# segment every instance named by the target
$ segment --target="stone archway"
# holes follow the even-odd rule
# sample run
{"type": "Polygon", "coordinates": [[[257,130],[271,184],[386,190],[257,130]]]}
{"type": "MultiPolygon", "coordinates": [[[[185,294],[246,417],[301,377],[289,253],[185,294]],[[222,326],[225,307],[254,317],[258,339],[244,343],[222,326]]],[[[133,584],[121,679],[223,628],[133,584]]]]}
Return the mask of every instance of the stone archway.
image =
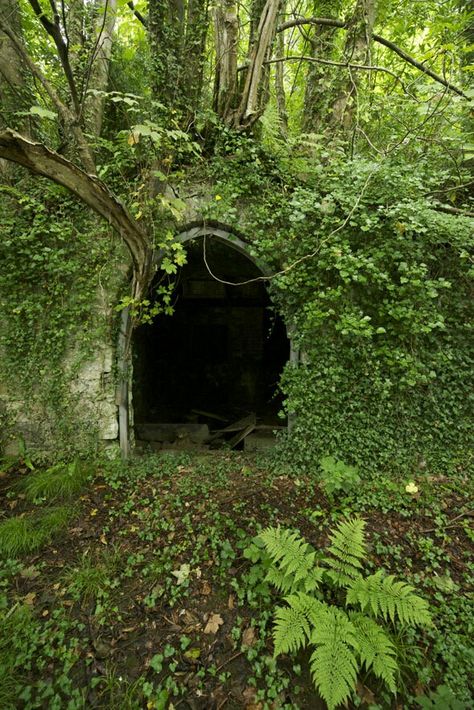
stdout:
{"type": "MultiPolygon", "coordinates": [[[[188,247],[188,264],[182,268],[178,280],[175,315],[158,318],[155,326],[138,326],[132,337],[134,371],[132,379],[123,377],[119,387],[119,428],[122,453],[127,457],[129,449],[129,421],[131,417],[140,434],[145,424],[175,422],[203,416],[200,412],[207,412],[228,421],[250,410],[258,417],[261,427],[276,424],[277,382],[285,361],[298,361],[298,353],[293,347],[282,318],[271,314],[271,302],[262,277],[271,276],[271,269],[251,254],[246,242],[225,228],[198,225],[182,231],[176,239],[188,247]],[[129,411],[129,388],[133,391],[133,413],[129,411]]],[[[123,312],[119,343],[119,357],[131,335],[128,315],[123,312]]],[[[157,253],[155,258],[158,262],[163,255],[157,253]]]]}

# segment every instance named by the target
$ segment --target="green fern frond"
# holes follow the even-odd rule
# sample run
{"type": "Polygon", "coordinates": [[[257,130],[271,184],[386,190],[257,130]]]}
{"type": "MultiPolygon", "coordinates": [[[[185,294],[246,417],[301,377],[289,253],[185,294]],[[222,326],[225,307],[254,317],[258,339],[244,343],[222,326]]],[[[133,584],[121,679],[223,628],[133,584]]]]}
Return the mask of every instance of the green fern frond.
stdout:
{"type": "Polygon", "coordinates": [[[300,592],[284,598],[289,607],[278,607],[275,612],[275,619],[273,632],[275,649],[274,653],[275,657],[281,653],[293,652],[306,645],[321,613],[321,609],[325,609],[326,605],[313,597],[300,592]]]}
{"type": "Polygon", "coordinates": [[[325,564],[331,568],[327,572],[327,574],[337,586],[346,586],[356,579],[361,577],[360,570],[362,566],[362,561],[366,556],[366,548],[364,538],[364,532],[365,522],[359,518],[353,518],[342,522],[338,525],[334,533],[330,536],[331,544],[328,549],[332,556],[324,559],[325,564]]]}
{"type": "Polygon", "coordinates": [[[311,656],[310,662],[311,674],[316,687],[321,696],[327,703],[329,710],[332,710],[347,699],[355,687],[359,665],[354,649],[358,649],[356,630],[345,613],[338,609],[322,604],[317,614],[316,627],[311,637],[311,642],[317,645],[311,656]]]}
{"type": "Polygon", "coordinates": [[[361,661],[365,666],[367,670],[371,669],[376,676],[385,682],[387,686],[392,692],[396,693],[396,687],[395,676],[399,669],[396,659],[396,652],[395,647],[388,633],[372,619],[361,613],[352,613],[349,618],[357,630],[357,638],[359,645],[359,652],[361,661]]]}
{"type": "MultiPolygon", "coordinates": [[[[307,578],[311,573],[314,568],[315,563],[316,553],[312,547],[302,539],[298,533],[283,529],[278,526],[277,528],[273,527],[268,528],[261,533],[259,537],[263,541],[266,550],[274,563],[278,565],[279,570],[287,577],[292,576],[295,584],[307,578]]],[[[313,575],[313,582],[317,582],[317,577],[313,575]]]]}
{"type": "Polygon", "coordinates": [[[287,575],[282,572],[273,565],[267,572],[265,577],[265,581],[268,582],[277,588],[280,592],[284,593],[288,593],[293,591],[294,583],[294,579],[293,575],[287,575]]]}
{"type": "Polygon", "coordinates": [[[428,602],[416,595],[413,587],[401,581],[395,581],[394,575],[384,576],[380,570],[374,574],[367,577],[354,580],[347,592],[346,604],[358,604],[362,610],[370,610],[375,617],[382,616],[385,620],[390,619],[394,624],[397,619],[402,625],[413,625],[426,626],[432,623],[428,602]]]}

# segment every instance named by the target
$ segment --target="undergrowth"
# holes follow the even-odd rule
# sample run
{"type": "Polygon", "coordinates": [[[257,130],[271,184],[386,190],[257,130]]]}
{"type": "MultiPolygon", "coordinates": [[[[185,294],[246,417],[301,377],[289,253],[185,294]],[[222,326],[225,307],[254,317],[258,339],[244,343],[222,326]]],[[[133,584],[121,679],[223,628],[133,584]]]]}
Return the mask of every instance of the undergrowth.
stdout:
{"type": "Polygon", "coordinates": [[[6,557],[13,557],[34,552],[50,541],[58,532],[66,526],[72,515],[72,509],[66,505],[54,508],[48,509],[23,516],[15,516],[5,521],[0,524],[0,553],[6,557]]]}
{"type": "Polygon", "coordinates": [[[26,496],[29,501],[33,502],[38,499],[44,499],[48,501],[64,500],[70,498],[80,491],[92,474],[92,467],[77,459],[72,462],[67,464],[62,462],[43,471],[35,471],[30,475],[26,479],[22,484],[26,496]]]}

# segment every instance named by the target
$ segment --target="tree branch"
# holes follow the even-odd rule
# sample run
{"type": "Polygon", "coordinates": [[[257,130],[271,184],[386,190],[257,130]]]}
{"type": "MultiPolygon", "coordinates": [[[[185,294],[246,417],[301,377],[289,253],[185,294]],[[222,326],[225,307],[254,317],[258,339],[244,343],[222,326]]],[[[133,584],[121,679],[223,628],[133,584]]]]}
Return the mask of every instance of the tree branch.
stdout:
{"type": "Polygon", "coordinates": [[[450,214],[459,215],[469,217],[474,217],[474,211],[467,210],[460,208],[455,208],[457,207],[441,204],[433,204],[435,205],[430,205],[434,210],[444,212],[450,214]]]}
{"type": "Polygon", "coordinates": [[[54,18],[54,23],[46,16],[37,0],[29,0],[30,5],[46,31],[54,41],[57,49],[59,58],[62,66],[71,92],[71,96],[76,114],[79,115],[80,109],[80,105],[79,98],[71,66],[69,60],[68,44],[63,37],[60,24],[60,17],[57,9],[54,0],[49,0],[53,10],[54,18]]]}
{"type": "Polygon", "coordinates": [[[82,163],[88,172],[95,174],[95,165],[93,156],[89,146],[85,139],[76,117],[66,105],[61,100],[53,87],[43,74],[27,52],[23,44],[9,26],[3,23],[0,18],[0,30],[4,32],[10,39],[16,50],[34,77],[36,77],[41,84],[56,108],[64,123],[70,127],[73,136],[76,141],[82,163]]]}
{"type": "MultiPolygon", "coordinates": [[[[370,65],[354,64],[350,62],[342,62],[307,56],[293,56],[289,56],[274,58],[265,61],[264,64],[271,64],[289,61],[305,61],[332,66],[358,70],[364,70],[382,72],[386,73],[394,77],[401,85],[405,93],[409,93],[400,77],[393,71],[381,66],[375,65],[370,65]]],[[[246,67],[239,67],[240,70],[246,67]]]]}
{"type": "Polygon", "coordinates": [[[11,129],[0,131],[0,157],[25,167],[35,174],[43,176],[64,187],[79,198],[107,221],[119,234],[128,248],[132,257],[134,268],[134,297],[141,298],[148,284],[148,278],[150,273],[151,253],[146,234],[121,203],[97,177],[89,175],[62,156],[40,143],[31,141],[11,129]]]}
{"type": "Polygon", "coordinates": [[[127,4],[127,5],[132,11],[135,16],[141,23],[145,28],[148,28],[148,22],[147,20],[140,12],[135,6],[133,2],[130,0],[127,4]]]}
{"type": "MultiPolygon", "coordinates": [[[[406,62],[432,78],[434,80],[455,93],[467,99],[470,99],[462,90],[451,83],[435,72],[430,69],[410,55],[397,45],[379,35],[374,33],[371,38],[376,42],[385,46],[394,52],[406,62]]],[[[338,19],[314,17],[312,18],[300,18],[288,21],[282,24],[277,28],[277,32],[281,32],[292,27],[304,25],[323,25],[348,30],[348,23],[338,19]]]]}

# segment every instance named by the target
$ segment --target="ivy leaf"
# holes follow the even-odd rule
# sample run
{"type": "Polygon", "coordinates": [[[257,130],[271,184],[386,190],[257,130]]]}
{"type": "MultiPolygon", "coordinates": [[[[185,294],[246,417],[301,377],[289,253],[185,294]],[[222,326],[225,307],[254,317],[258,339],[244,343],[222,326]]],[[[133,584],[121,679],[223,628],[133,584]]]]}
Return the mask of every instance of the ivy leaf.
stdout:
{"type": "Polygon", "coordinates": [[[53,120],[57,120],[57,114],[50,110],[37,105],[33,105],[29,110],[29,115],[36,115],[42,118],[53,120]]]}

